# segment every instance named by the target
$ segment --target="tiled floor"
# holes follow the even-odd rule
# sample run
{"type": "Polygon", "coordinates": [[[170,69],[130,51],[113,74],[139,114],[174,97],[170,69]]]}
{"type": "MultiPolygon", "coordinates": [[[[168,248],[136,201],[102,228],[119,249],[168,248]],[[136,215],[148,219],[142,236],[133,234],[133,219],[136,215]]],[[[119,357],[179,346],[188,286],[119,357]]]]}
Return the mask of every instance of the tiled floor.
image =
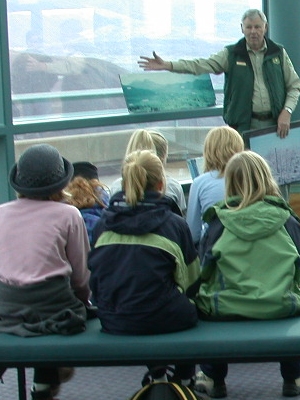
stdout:
{"type": "MultiPolygon", "coordinates": [[[[140,386],[140,382],[143,375],[146,370],[144,367],[95,367],[93,368],[77,368],[73,380],[63,385],[60,394],[56,397],[60,400],[127,400],[140,386]]],[[[284,399],[281,394],[281,385],[282,383],[279,371],[279,364],[275,363],[254,363],[250,364],[231,364],[229,367],[229,373],[227,378],[228,400],[273,400],[284,399]]],[[[17,383],[17,376],[15,370],[11,369],[4,374],[4,384],[0,384],[0,400],[18,400],[17,383]]],[[[32,376],[32,370],[26,370],[28,390],[28,400],[30,399],[29,394],[32,376]]]]}

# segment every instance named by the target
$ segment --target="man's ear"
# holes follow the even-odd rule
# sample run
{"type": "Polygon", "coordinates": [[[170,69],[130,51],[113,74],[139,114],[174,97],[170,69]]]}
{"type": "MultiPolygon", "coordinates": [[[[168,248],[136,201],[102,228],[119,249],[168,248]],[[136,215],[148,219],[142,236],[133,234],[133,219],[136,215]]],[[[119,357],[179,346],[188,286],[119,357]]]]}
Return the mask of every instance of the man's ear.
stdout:
{"type": "Polygon", "coordinates": [[[265,29],[265,35],[268,29],[268,24],[266,24],[265,29]]]}
{"type": "Polygon", "coordinates": [[[244,35],[243,25],[241,22],[241,30],[244,35]]]}

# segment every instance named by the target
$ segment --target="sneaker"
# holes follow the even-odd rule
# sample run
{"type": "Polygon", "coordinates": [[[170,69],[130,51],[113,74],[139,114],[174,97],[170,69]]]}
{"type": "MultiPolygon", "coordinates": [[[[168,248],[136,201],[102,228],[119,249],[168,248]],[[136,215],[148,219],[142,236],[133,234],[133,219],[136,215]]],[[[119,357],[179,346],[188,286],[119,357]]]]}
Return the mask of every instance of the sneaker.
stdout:
{"type": "Polygon", "coordinates": [[[73,378],[75,371],[75,369],[71,367],[60,367],[59,369],[58,367],[59,373],[59,377],[60,383],[64,383],[67,382],[73,378]]]}
{"type": "Polygon", "coordinates": [[[36,391],[35,388],[32,388],[31,393],[31,399],[34,400],[54,400],[51,390],[36,391]]]}
{"type": "Polygon", "coordinates": [[[44,400],[44,396],[46,400],[48,400],[48,396],[50,400],[52,400],[59,392],[61,387],[61,383],[63,383],[67,382],[73,378],[75,371],[75,369],[70,367],[62,367],[58,368],[59,379],[60,383],[58,384],[51,384],[49,390],[50,394],[50,398],[47,393],[45,393],[49,391],[40,391],[36,392],[33,388],[32,393],[32,398],[36,398],[39,399],[42,395],[41,399],[44,400]],[[37,395],[39,397],[33,397],[37,395]]]}
{"type": "Polygon", "coordinates": [[[168,375],[168,381],[171,382],[181,385],[186,386],[195,398],[197,400],[205,400],[204,398],[197,393],[195,393],[195,382],[193,378],[191,378],[191,382],[187,385],[183,385],[182,382],[182,381],[178,376],[174,375],[172,376],[168,375]]]}
{"type": "Polygon", "coordinates": [[[2,377],[4,373],[6,370],[6,368],[0,368],[0,382],[3,383],[3,378],[2,377]]]}
{"type": "MultiPolygon", "coordinates": [[[[60,367],[59,369],[58,367],[59,379],[60,383],[64,383],[67,382],[73,378],[75,371],[75,369],[70,367],[60,367]]],[[[52,384],[50,388],[52,396],[56,396],[59,393],[61,385],[59,384],[52,384]]]]}
{"type": "Polygon", "coordinates": [[[192,394],[195,398],[197,400],[205,400],[204,397],[203,397],[196,393],[194,387],[193,383],[192,383],[187,386],[187,387],[192,394]]]}
{"type": "Polygon", "coordinates": [[[194,389],[195,390],[199,392],[206,393],[209,397],[216,398],[223,398],[227,397],[227,392],[226,385],[224,381],[225,380],[219,381],[215,381],[212,379],[208,377],[201,371],[196,374],[196,378],[195,382],[194,389]]]}
{"type": "Polygon", "coordinates": [[[300,378],[297,379],[292,381],[284,380],[282,390],[282,395],[286,397],[294,397],[299,395],[300,393],[300,378]]]}

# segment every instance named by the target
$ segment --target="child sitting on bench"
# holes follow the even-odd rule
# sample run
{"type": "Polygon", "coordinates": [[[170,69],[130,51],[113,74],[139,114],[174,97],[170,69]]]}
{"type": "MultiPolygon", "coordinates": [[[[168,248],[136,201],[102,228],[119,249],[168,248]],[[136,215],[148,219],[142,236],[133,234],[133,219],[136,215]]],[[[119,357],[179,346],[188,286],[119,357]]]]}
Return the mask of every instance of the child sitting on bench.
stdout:
{"type": "MultiPolygon", "coordinates": [[[[195,305],[185,293],[197,280],[200,275],[199,261],[188,226],[183,218],[172,211],[172,199],[164,196],[165,184],[165,176],[163,164],[154,152],[147,150],[139,150],[126,156],[122,169],[123,191],[117,193],[111,198],[109,207],[103,213],[102,218],[97,224],[94,231],[94,247],[89,256],[89,267],[91,271],[90,283],[103,331],[114,334],[122,334],[147,335],[172,332],[188,329],[196,325],[198,317],[195,305]]],[[[184,384],[190,385],[195,372],[194,365],[181,365],[176,368],[177,378],[184,384]]],[[[163,367],[152,378],[159,380],[166,379],[163,367]]]]}
{"type": "MultiPolygon", "coordinates": [[[[300,314],[300,276],[299,272],[300,230],[299,220],[282,197],[267,162],[259,155],[251,151],[244,151],[234,155],[229,161],[225,169],[226,200],[207,210],[203,219],[210,224],[200,244],[200,255],[202,271],[202,282],[196,302],[204,318],[219,320],[254,319],[274,319],[292,317],[300,314]]],[[[228,367],[226,362],[221,364],[201,364],[201,372],[197,375],[196,388],[214,398],[226,397],[225,379],[228,367]]],[[[288,397],[300,395],[300,361],[293,361],[282,361],[280,364],[283,381],[282,395],[288,397]]]]}
{"type": "MultiPolygon", "coordinates": [[[[0,233],[0,331],[26,337],[53,334],[71,334],[85,331],[86,308],[89,304],[90,292],[88,281],[90,276],[87,266],[87,255],[90,248],[85,224],[77,208],[67,205],[64,190],[73,175],[73,165],[60,155],[57,149],[47,144],[38,144],[27,148],[10,171],[9,182],[18,194],[18,198],[0,206],[0,223],[3,228],[0,233]]],[[[59,389],[60,383],[69,380],[73,374],[73,368],[36,368],[34,372],[34,381],[31,394],[33,400],[53,400],[59,389]]]]}

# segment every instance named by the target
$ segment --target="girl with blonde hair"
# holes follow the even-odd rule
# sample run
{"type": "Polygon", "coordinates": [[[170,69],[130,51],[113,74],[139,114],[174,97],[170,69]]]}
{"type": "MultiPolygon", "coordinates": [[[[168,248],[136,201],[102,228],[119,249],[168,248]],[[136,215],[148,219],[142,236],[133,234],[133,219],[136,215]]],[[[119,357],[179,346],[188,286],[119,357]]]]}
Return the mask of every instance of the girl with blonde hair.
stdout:
{"type": "Polygon", "coordinates": [[[168,151],[168,143],[165,137],[159,132],[154,130],[148,129],[149,130],[143,129],[137,129],[131,136],[126,149],[126,156],[136,150],[153,150],[158,156],[165,166],[166,162],[168,151]]]}
{"type": "MultiPolygon", "coordinates": [[[[203,219],[210,224],[200,244],[200,254],[202,273],[202,282],[196,302],[204,318],[211,318],[219,320],[230,319],[274,319],[292,317],[300,314],[300,283],[299,264],[300,242],[300,220],[281,196],[279,188],[272,175],[269,165],[261,156],[251,151],[244,151],[232,156],[225,169],[226,199],[208,210],[203,219]]],[[[201,365],[201,372],[197,375],[196,386],[201,391],[205,391],[212,397],[225,397],[226,393],[225,379],[228,368],[226,364],[201,365]]],[[[300,394],[300,362],[296,360],[290,362],[281,362],[280,367],[283,383],[282,394],[289,397],[300,394]]]]}
{"type": "Polygon", "coordinates": [[[238,132],[232,128],[227,126],[222,126],[211,129],[208,133],[205,139],[203,152],[204,162],[204,173],[193,180],[190,190],[186,219],[191,231],[194,242],[197,246],[204,231],[207,225],[203,223],[203,215],[206,210],[215,203],[223,199],[225,194],[225,188],[224,171],[227,163],[232,156],[236,153],[244,150],[244,143],[242,138],[238,132]]]}
{"type": "MultiPolygon", "coordinates": [[[[196,308],[185,293],[190,286],[196,282],[200,275],[199,262],[189,229],[184,219],[172,212],[172,200],[164,195],[165,176],[163,164],[154,152],[147,150],[140,150],[127,155],[123,163],[122,174],[124,192],[118,192],[112,199],[108,208],[103,213],[102,219],[97,223],[94,232],[94,245],[89,256],[89,267],[91,271],[90,284],[103,331],[115,334],[154,334],[177,331],[190,328],[196,324],[198,319],[196,308]]],[[[185,365],[177,368],[177,377],[189,385],[194,374],[194,366],[185,365]]],[[[154,379],[164,379],[165,369],[160,369],[154,379]]]]}
{"type": "Polygon", "coordinates": [[[240,200],[239,205],[231,207],[229,203],[227,208],[232,208],[236,210],[244,208],[258,201],[262,201],[267,196],[273,196],[280,197],[282,196],[278,186],[266,161],[256,153],[250,151],[246,151],[241,153],[235,157],[234,162],[228,164],[226,171],[226,191],[227,197],[240,196],[240,200]]]}
{"type": "MultiPolygon", "coordinates": [[[[155,152],[161,161],[164,167],[165,167],[167,161],[168,149],[168,143],[165,137],[159,132],[154,130],[146,129],[136,129],[131,136],[126,149],[125,157],[134,151],[141,150],[151,150],[155,152]]],[[[171,177],[166,175],[165,195],[173,199],[179,208],[180,209],[180,213],[184,213],[186,209],[186,203],[184,193],[182,188],[179,182],[175,179],[171,177]]],[[[122,183],[122,177],[114,181],[110,188],[111,194],[112,195],[119,191],[123,190],[122,183]]]]}
{"type": "Polygon", "coordinates": [[[161,161],[158,157],[154,157],[154,153],[152,154],[147,151],[141,151],[137,152],[133,152],[126,157],[122,172],[123,178],[123,185],[125,193],[126,203],[133,207],[136,207],[138,202],[143,201],[146,190],[154,190],[163,193],[165,189],[165,172],[161,161]]]}

